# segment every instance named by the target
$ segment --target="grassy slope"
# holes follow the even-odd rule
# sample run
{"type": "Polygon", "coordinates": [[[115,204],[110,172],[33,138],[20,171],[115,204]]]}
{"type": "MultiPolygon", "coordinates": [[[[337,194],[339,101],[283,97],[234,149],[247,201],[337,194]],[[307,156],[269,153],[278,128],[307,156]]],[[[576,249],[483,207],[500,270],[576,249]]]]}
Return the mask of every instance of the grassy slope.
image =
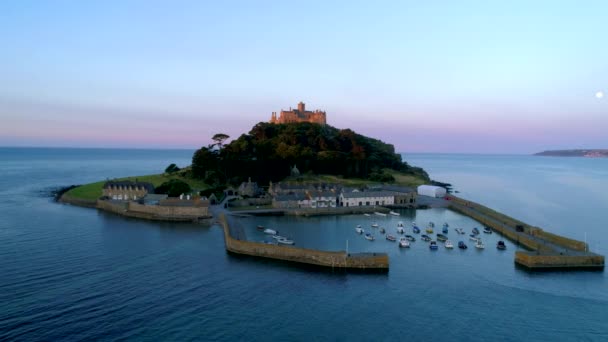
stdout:
{"type": "MultiPolygon", "coordinates": [[[[193,190],[201,190],[208,187],[205,183],[200,180],[193,179],[178,175],[154,174],[156,175],[149,175],[128,177],[116,179],[117,180],[126,180],[146,182],[152,183],[156,187],[171,179],[179,179],[189,184],[193,190]]],[[[98,182],[82,185],[67,192],[65,195],[73,198],[85,200],[95,200],[102,195],[102,188],[105,181],[98,182]]]]}
{"type": "MultiPolygon", "coordinates": [[[[135,176],[116,179],[119,180],[125,180],[149,182],[156,186],[158,186],[171,179],[179,179],[189,184],[193,190],[202,190],[209,187],[203,181],[190,178],[180,174],[169,175],[165,174],[156,174],[152,175],[135,176]]],[[[351,187],[358,187],[366,185],[374,184],[374,182],[364,179],[350,178],[343,178],[339,176],[331,175],[303,175],[296,178],[287,177],[285,181],[323,182],[328,183],[337,183],[351,187]]],[[[66,192],[65,196],[81,200],[94,201],[102,195],[102,188],[105,181],[101,181],[93,183],[82,185],[66,192]]],[[[414,176],[387,169],[386,171],[394,176],[396,185],[411,186],[416,186],[427,183],[424,179],[414,176]]]]}
{"type": "MultiPolygon", "coordinates": [[[[337,183],[351,187],[357,187],[374,184],[374,182],[369,180],[356,178],[345,178],[333,175],[304,175],[297,177],[289,177],[284,180],[287,181],[301,181],[314,183],[314,182],[337,183]]],[[[385,171],[391,174],[395,178],[395,182],[390,184],[408,186],[412,187],[428,183],[428,182],[423,179],[416,176],[401,173],[397,171],[386,169],[385,171]]]]}

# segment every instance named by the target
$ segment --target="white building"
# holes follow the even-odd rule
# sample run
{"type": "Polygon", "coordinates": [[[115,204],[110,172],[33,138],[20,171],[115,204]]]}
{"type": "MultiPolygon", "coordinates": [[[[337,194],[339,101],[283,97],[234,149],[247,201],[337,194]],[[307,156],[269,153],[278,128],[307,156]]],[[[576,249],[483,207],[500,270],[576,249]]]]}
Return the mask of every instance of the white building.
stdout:
{"type": "Polygon", "coordinates": [[[352,191],[354,192],[343,192],[340,196],[340,205],[345,207],[360,206],[390,205],[394,204],[394,200],[395,196],[393,192],[385,191],[370,191],[358,192],[352,191]]]}
{"type": "Polygon", "coordinates": [[[326,208],[330,207],[333,208],[337,206],[337,200],[338,196],[334,192],[328,191],[320,191],[316,192],[311,192],[310,194],[311,208],[326,208]]]}
{"type": "Polygon", "coordinates": [[[445,196],[447,192],[445,188],[437,186],[427,185],[419,185],[417,189],[418,195],[433,197],[437,197],[437,198],[445,196]]]}

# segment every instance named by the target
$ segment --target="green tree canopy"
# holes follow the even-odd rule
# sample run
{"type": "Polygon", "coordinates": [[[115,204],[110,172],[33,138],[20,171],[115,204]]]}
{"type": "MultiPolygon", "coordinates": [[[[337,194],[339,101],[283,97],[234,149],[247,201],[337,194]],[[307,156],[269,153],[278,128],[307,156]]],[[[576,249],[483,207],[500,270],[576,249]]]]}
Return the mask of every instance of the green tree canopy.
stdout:
{"type": "MultiPolygon", "coordinates": [[[[331,126],[309,123],[275,124],[260,122],[254,126],[248,134],[244,134],[218,150],[207,147],[201,148],[194,154],[192,168],[195,176],[203,179],[214,171],[227,179],[244,179],[251,177],[262,183],[280,180],[288,176],[293,165],[297,165],[298,169],[303,173],[328,174],[389,181],[393,178],[379,170],[391,169],[416,175],[428,179],[428,175],[422,169],[412,167],[402,161],[401,155],[395,153],[394,146],[375,139],[363,136],[349,129],[338,129],[331,126]]],[[[224,140],[216,139],[217,135],[212,138],[220,144],[224,140]]]]}
{"type": "Polygon", "coordinates": [[[180,169],[176,164],[172,163],[165,169],[165,173],[173,173],[179,171],[180,169]]]}
{"type": "Polygon", "coordinates": [[[191,192],[191,188],[188,184],[183,181],[176,179],[172,179],[166,182],[165,182],[155,189],[155,193],[160,194],[166,194],[170,197],[178,197],[182,194],[187,194],[191,192]]]}

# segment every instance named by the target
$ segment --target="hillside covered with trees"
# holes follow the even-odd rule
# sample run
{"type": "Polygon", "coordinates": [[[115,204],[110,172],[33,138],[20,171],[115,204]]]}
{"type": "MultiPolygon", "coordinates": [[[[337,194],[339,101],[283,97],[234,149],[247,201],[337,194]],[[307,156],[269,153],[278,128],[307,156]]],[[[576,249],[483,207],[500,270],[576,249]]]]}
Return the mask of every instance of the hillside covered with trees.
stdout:
{"type": "Polygon", "coordinates": [[[349,129],[341,129],[309,123],[275,124],[260,122],[254,126],[248,134],[244,134],[228,144],[222,145],[228,136],[217,133],[213,138],[217,143],[197,150],[194,154],[192,164],[192,173],[194,177],[205,180],[207,184],[231,183],[236,184],[249,177],[259,182],[278,181],[290,175],[294,164],[301,174],[321,174],[338,175],[348,178],[361,178],[375,181],[390,182],[393,177],[384,170],[389,169],[429,180],[427,173],[421,168],[413,167],[402,161],[401,156],[395,153],[394,146],[356,133],[349,129]]]}

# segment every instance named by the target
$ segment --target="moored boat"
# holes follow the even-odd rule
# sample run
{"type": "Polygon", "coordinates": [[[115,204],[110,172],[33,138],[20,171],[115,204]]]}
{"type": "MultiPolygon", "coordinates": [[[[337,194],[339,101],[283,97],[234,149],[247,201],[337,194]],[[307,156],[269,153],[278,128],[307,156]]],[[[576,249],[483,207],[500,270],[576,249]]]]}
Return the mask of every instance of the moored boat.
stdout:
{"type": "Polygon", "coordinates": [[[447,236],[440,233],[438,233],[437,236],[437,240],[443,242],[449,239],[448,238],[447,236]]]}
{"type": "Polygon", "coordinates": [[[397,227],[396,229],[397,233],[402,234],[404,233],[404,228],[402,227],[397,227]]]}
{"type": "Polygon", "coordinates": [[[364,232],[364,230],[360,225],[355,228],[355,229],[358,234],[363,234],[364,232]]]}
{"type": "Polygon", "coordinates": [[[434,231],[433,228],[434,227],[428,226],[425,231],[429,234],[433,234],[434,231]]]}
{"type": "Polygon", "coordinates": [[[430,227],[434,228],[435,226],[434,222],[430,221],[429,224],[430,227]]]}
{"type": "Polygon", "coordinates": [[[474,229],[473,227],[472,233],[476,235],[480,234],[480,232],[478,228],[476,226],[474,229]]]}
{"type": "Polygon", "coordinates": [[[396,212],[392,211],[389,211],[389,214],[395,216],[400,216],[400,214],[396,212]]]}
{"type": "Polygon", "coordinates": [[[279,239],[277,239],[277,243],[282,244],[290,245],[294,245],[295,243],[294,241],[283,237],[279,239]]]}
{"type": "Polygon", "coordinates": [[[271,237],[276,240],[282,239],[286,239],[288,238],[278,235],[275,235],[271,236],[271,237]]]}
{"type": "Polygon", "coordinates": [[[382,216],[387,216],[387,214],[379,212],[374,212],[375,215],[382,216]]]}
{"type": "Polygon", "coordinates": [[[271,229],[265,229],[264,228],[263,233],[271,235],[277,235],[278,231],[271,229]]]}
{"type": "Polygon", "coordinates": [[[380,226],[376,223],[374,223],[370,225],[372,226],[370,227],[374,228],[378,228],[380,226]]]}
{"type": "Polygon", "coordinates": [[[419,234],[420,233],[420,229],[416,226],[414,226],[413,229],[413,233],[419,234]]]}
{"type": "Polygon", "coordinates": [[[448,227],[443,226],[445,227],[442,228],[442,232],[445,234],[449,233],[448,232],[448,227]]]}
{"type": "Polygon", "coordinates": [[[265,227],[261,225],[259,225],[255,228],[259,231],[264,231],[265,227]]]}
{"type": "Polygon", "coordinates": [[[385,233],[385,228],[384,227],[380,227],[379,232],[383,234],[385,233]]]}
{"type": "Polygon", "coordinates": [[[483,232],[487,234],[492,234],[492,230],[488,227],[486,227],[488,226],[484,227],[483,232]]]}
{"type": "Polygon", "coordinates": [[[459,234],[464,235],[465,233],[463,229],[461,228],[456,228],[455,231],[459,234]]]}
{"type": "Polygon", "coordinates": [[[432,250],[437,250],[438,248],[437,242],[433,240],[431,242],[430,240],[429,248],[432,250]]]}
{"type": "Polygon", "coordinates": [[[501,240],[497,242],[497,249],[501,250],[505,250],[506,248],[505,242],[501,240]]]}
{"type": "Polygon", "coordinates": [[[416,240],[413,236],[409,235],[405,235],[405,237],[404,238],[409,241],[413,241],[412,242],[416,240]]]}
{"type": "Polygon", "coordinates": [[[476,248],[479,249],[484,249],[485,247],[482,241],[480,240],[482,239],[478,239],[475,245],[476,248]]]}
{"type": "Polygon", "coordinates": [[[404,227],[404,225],[402,221],[399,221],[397,225],[399,227],[404,227]]]}
{"type": "Polygon", "coordinates": [[[372,216],[370,214],[366,213],[365,213],[363,215],[368,217],[372,216]]]}
{"type": "Polygon", "coordinates": [[[405,248],[409,248],[410,247],[410,243],[409,242],[406,238],[402,237],[401,236],[399,243],[399,247],[405,248]]]}
{"type": "Polygon", "coordinates": [[[424,234],[421,236],[421,240],[426,241],[430,241],[432,240],[428,235],[424,234]]]}
{"type": "Polygon", "coordinates": [[[446,240],[444,245],[446,249],[453,249],[453,247],[454,247],[452,242],[450,240],[446,240]]]}
{"type": "Polygon", "coordinates": [[[474,242],[477,242],[478,240],[477,236],[473,234],[470,234],[470,238],[469,239],[474,242]]]}
{"type": "Polygon", "coordinates": [[[396,237],[390,234],[387,234],[386,236],[386,240],[391,241],[395,241],[397,240],[396,237]]]}
{"type": "Polygon", "coordinates": [[[458,248],[462,249],[466,249],[468,248],[466,244],[462,241],[459,241],[458,244],[458,248]]]}
{"type": "Polygon", "coordinates": [[[369,233],[366,233],[365,235],[365,239],[370,240],[368,241],[373,241],[375,240],[374,236],[369,233]]]}

